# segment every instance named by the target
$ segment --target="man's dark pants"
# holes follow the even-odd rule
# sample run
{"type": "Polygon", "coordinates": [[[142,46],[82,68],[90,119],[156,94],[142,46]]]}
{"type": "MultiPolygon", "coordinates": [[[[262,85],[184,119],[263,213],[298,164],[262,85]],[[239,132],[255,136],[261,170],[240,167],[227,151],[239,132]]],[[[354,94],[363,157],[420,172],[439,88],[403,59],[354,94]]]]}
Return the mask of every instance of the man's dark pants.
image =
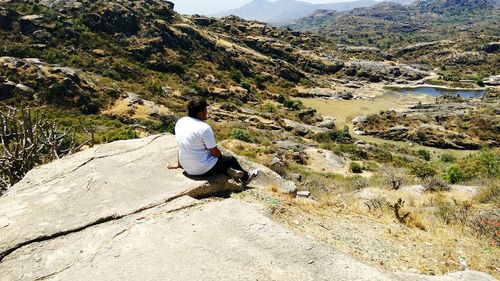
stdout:
{"type": "Polygon", "coordinates": [[[248,172],[246,172],[238,162],[236,158],[232,156],[223,156],[219,157],[217,162],[213,168],[203,175],[204,176],[209,176],[218,174],[222,173],[226,173],[228,169],[232,168],[236,170],[243,171],[244,175],[241,180],[245,181],[246,180],[248,179],[248,172]]]}

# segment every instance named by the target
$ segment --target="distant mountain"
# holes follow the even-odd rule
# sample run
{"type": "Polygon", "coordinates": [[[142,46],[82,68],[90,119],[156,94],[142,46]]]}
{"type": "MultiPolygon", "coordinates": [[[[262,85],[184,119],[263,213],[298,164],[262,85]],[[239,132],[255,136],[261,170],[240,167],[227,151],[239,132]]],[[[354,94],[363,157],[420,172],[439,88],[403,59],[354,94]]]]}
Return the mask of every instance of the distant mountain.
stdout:
{"type": "Polygon", "coordinates": [[[289,25],[293,30],[308,31],[315,31],[330,38],[335,42],[350,45],[378,47],[383,49],[390,48],[423,42],[457,38],[457,36],[465,34],[480,34],[488,33],[496,36],[500,35],[497,27],[500,20],[500,6],[498,0],[420,0],[410,5],[403,5],[386,2],[370,7],[360,8],[345,12],[339,12],[320,10],[289,25]]]}
{"type": "MultiPolygon", "coordinates": [[[[280,0],[276,1],[262,0],[255,0],[237,9],[230,10],[213,15],[217,17],[235,15],[247,20],[257,20],[270,23],[281,23],[298,19],[307,16],[317,10],[325,10],[346,11],[362,7],[368,7],[376,5],[379,2],[372,0],[361,0],[350,2],[343,2],[327,4],[313,4],[306,2],[294,0],[280,0]]],[[[413,0],[393,0],[398,1],[407,2],[413,0]]]]}

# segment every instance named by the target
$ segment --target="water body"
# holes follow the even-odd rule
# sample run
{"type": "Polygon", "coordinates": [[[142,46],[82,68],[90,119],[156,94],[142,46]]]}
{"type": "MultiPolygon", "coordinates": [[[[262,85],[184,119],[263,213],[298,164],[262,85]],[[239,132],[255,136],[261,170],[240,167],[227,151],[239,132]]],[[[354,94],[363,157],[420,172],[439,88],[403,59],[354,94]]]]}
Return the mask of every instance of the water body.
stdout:
{"type": "Polygon", "coordinates": [[[414,88],[387,88],[393,91],[402,94],[425,95],[435,97],[443,96],[447,95],[452,96],[458,96],[464,98],[480,98],[487,92],[484,90],[466,90],[462,89],[458,90],[452,89],[446,89],[431,87],[418,87],[414,88]]]}

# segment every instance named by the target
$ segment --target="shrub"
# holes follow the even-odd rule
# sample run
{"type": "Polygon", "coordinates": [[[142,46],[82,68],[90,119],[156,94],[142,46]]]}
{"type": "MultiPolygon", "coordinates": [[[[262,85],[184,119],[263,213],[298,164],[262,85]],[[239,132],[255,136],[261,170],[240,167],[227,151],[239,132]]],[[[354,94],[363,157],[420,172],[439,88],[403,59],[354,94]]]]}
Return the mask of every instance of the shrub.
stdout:
{"type": "Polygon", "coordinates": [[[368,187],[369,183],[367,179],[363,177],[359,176],[356,176],[352,178],[349,185],[354,190],[360,190],[364,188],[368,187]]]}
{"type": "Polygon", "coordinates": [[[163,114],[160,118],[161,124],[161,128],[159,128],[159,131],[162,132],[167,132],[173,134],[175,133],[175,125],[178,120],[178,117],[176,116],[170,115],[164,116],[163,114]]]}
{"type": "Polygon", "coordinates": [[[275,113],[277,111],[277,107],[273,104],[271,103],[267,103],[263,105],[263,110],[270,113],[275,113]]]}
{"type": "Polygon", "coordinates": [[[480,203],[487,204],[491,203],[496,206],[500,206],[500,184],[498,181],[494,181],[494,182],[482,188],[475,197],[475,200],[480,203]]]}
{"type": "Polygon", "coordinates": [[[290,100],[288,99],[283,102],[283,104],[284,106],[292,110],[298,110],[302,108],[302,102],[298,100],[290,100]]]}
{"type": "Polygon", "coordinates": [[[276,97],[277,102],[281,103],[284,106],[292,110],[298,110],[302,108],[303,106],[302,102],[298,100],[293,100],[285,98],[282,94],[278,94],[276,97]]]}
{"type": "Polygon", "coordinates": [[[234,81],[239,84],[240,84],[244,76],[243,75],[241,71],[236,69],[232,69],[229,74],[229,77],[234,81]]]}
{"type": "Polygon", "coordinates": [[[442,191],[449,191],[450,189],[449,185],[442,179],[436,176],[431,176],[433,177],[428,177],[423,180],[422,183],[423,186],[425,191],[435,192],[442,191]]]}
{"type": "Polygon", "coordinates": [[[350,144],[354,142],[354,140],[351,135],[347,126],[345,126],[342,130],[336,131],[330,131],[325,133],[321,133],[316,135],[316,139],[317,141],[326,143],[327,142],[332,142],[342,144],[350,144]]]}
{"type": "Polygon", "coordinates": [[[456,159],[451,153],[446,153],[441,156],[441,161],[445,163],[453,163],[457,160],[456,159]]]}
{"type": "Polygon", "coordinates": [[[462,171],[458,165],[452,165],[446,169],[444,177],[449,183],[454,184],[458,183],[464,180],[466,178],[465,177],[462,171]]]}
{"type": "Polygon", "coordinates": [[[350,167],[351,172],[354,173],[362,173],[362,167],[359,163],[353,162],[351,162],[350,167]]]}
{"type": "Polygon", "coordinates": [[[242,80],[240,83],[240,86],[247,90],[249,94],[250,93],[252,92],[252,87],[246,80],[242,80]]]}
{"type": "Polygon", "coordinates": [[[416,151],[416,155],[423,160],[428,161],[432,160],[431,159],[431,155],[429,151],[424,149],[421,149],[416,151]]]}
{"type": "Polygon", "coordinates": [[[500,155],[496,152],[488,150],[482,150],[479,152],[468,156],[459,161],[458,163],[449,167],[445,173],[445,179],[451,183],[455,183],[481,178],[487,178],[498,179],[500,176],[500,155]]]}
{"type": "Polygon", "coordinates": [[[500,215],[498,209],[490,211],[484,212],[475,216],[471,221],[470,225],[472,230],[477,236],[481,236],[486,238],[489,240],[489,244],[497,246],[500,246],[500,215]]]}
{"type": "Polygon", "coordinates": [[[106,132],[103,137],[105,142],[110,142],[120,140],[125,140],[137,138],[139,137],[138,133],[133,129],[129,128],[119,128],[106,132]]]}
{"type": "Polygon", "coordinates": [[[107,69],[102,72],[103,77],[104,76],[110,78],[114,80],[120,81],[122,79],[120,74],[116,71],[113,69],[107,69]]]}
{"type": "MultiPolygon", "coordinates": [[[[155,80],[148,82],[147,87],[148,90],[153,94],[159,94],[157,95],[163,94],[163,89],[161,83],[155,80]]],[[[197,89],[194,90],[197,91],[197,89]]]]}
{"type": "Polygon", "coordinates": [[[404,181],[404,175],[403,171],[399,169],[395,169],[394,167],[388,166],[384,166],[382,171],[384,179],[384,182],[390,186],[393,189],[397,190],[403,185],[404,181]]]}
{"type": "Polygon", "coordinates": [[[463,227],[467,225],[470,214],[472,208],[472,204],[469,201],[461,202],[454,200],[451,202],[438,202],[437,206],[437,210],[435,214],[446,224],[451,224],[455,223],[459,224],[463,227]]]}
{"type": "Polygon", "coordinates": [[[240,140],[246,142],[252,143],[256,142],[256,140],[253,136],[252,138],[251,132],[243,129],[240,129],[236,128],[231,131],[231,138],[233,139],[240,140]]]}
{"type": "Polygon", "coordinates": [[[411,167],[411,174],[421,179],[425,179],[425,178],[434,176],[438,173],[437,172],[432,166],[427,163],[419,162],[415,162],[411,167]]]}
{"type": "Polygon", "coordinates": [[[276,97],[276,101],[280,103],[283,103],[286,99],[282,94],[278,94],[276,97]]]}

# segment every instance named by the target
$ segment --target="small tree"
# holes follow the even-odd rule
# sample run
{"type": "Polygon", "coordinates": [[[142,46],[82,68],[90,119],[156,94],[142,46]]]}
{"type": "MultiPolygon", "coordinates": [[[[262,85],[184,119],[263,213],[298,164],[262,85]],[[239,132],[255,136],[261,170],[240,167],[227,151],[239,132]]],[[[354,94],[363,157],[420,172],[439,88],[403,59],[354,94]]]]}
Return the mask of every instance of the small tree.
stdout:
{"type": "MultiPolygon", "coordinates": [[[[71,127],[64,130],[60,130],[55,122],[51,122],[37,112],[33,115],[29,107],[19,110],[12,107],[0,108],[0,144],[1,148],[0,157],[0,194],[4,192],[9,186],[16,183],[22,179],[26,173],[36,166],[72,153],[91,141],[90,138],[77,147],[74,135],[71,127]]],[[[85,131],[90,132],[84,128],[85,131]]]]}

